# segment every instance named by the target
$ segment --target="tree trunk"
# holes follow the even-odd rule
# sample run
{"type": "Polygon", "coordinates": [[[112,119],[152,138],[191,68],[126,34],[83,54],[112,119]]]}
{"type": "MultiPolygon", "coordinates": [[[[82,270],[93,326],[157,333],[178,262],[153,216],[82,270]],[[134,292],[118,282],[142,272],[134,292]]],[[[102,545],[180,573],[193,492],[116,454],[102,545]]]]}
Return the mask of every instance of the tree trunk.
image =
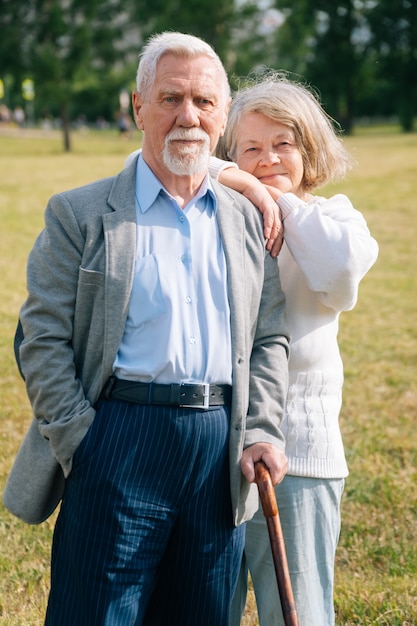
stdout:
{"type": "Polygon", "coordinates": [[[63,146],[65,152],[70,152],[71,150],[70,127],[70,123],[68,109],[68,104],[66,101],[62,101],[60,106],[61,120],[62,129],[63,137],[63,146]]]}

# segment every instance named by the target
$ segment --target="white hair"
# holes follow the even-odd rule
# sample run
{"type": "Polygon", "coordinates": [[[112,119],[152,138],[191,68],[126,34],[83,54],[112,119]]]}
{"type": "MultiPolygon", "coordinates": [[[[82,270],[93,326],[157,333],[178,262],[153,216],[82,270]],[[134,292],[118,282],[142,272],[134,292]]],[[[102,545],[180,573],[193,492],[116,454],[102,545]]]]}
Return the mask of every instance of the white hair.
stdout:
{"type": "Polygon", "coordinates": [[[204,55],[210,58],[219,71],[222,77],[222,83],[223,95],[226,102],[230,95],[230,87],[225,69],[220,59],[211,46],[203,40],[192,35],[169,31],[152,36],[145,45],[140,54],[140,59],[136,79],[136,84],[137,90],[145,100],[148,99],[155,76],[158,63],[162,56],[169,53],[184,58],[189,58],[204,55]]]}

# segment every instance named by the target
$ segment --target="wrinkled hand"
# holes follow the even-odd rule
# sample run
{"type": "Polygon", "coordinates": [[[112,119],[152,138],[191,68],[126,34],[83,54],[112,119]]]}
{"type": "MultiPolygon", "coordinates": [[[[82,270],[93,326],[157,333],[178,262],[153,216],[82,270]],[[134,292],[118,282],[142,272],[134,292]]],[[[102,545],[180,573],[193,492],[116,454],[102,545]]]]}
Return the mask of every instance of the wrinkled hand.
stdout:
{"type": "MultiPolygon", "coordinates": [[[[250,189],[252,202],[257,206],[263,217],[264,231],[264,236],[266,240],[266,248],[274,258],[278,256],[283,243],[283,238],[284,230],[280,210],[276,202],[276,198],[280,195],[279,191],[271,187],[264,185],[257,180],[257,185],[250,189]]],[[[245,190],[247,192],[249,188],[245,190]]]]}
{"type": "Polygon", "coordinates": [[[260,210],[263,216],[264,224],[264,235],[267,239],[266,248],[270,253],[273,258],[277,257],[281,249],[283,242],[284,228],[282,223],[280,210],[276,202],[281,193],[278,189],[264,184],[264,186],[273,202],[272,204],[267,196],[263,201],[260,210]]]}
{"type": "Polygon", "coordinates": [[[286,474],[288,466],[288,462],[286,456],[280,449],[273,445],[268,443],[257,443],[245,449],[242,454],[241,463],[241,469],[242,473],[250,483],[255,482],[255,463],[261,459],[269,470],[272,482],[275,485],[282,481],[286,474]]]}
{"type": "Polygon", "coordinates": [[[281,249],[283,242],[283,237],[284,231],[278,206],[276,203],[273,208],[273,212],[266,209],[263,214],[264,224],[264,234],[267,239],[266,242],[266,248],[270,253],[273,258],[277,257],[281,249]]]}
{"type": "Polygon", "coordinates": [[[266,248],[270,253],[272,257],[277,257],[283,242],[283,227],[279,208],[276,202],[281,193],[278,189],[265,185],[254,176],[248,172],[232,167],[227,167],[219,173],[219,181],[223,184],[232,188],[238,191],[244,195],[257,207],[263,216],[264,228],[264,235],[266,242],[266,248]]]}

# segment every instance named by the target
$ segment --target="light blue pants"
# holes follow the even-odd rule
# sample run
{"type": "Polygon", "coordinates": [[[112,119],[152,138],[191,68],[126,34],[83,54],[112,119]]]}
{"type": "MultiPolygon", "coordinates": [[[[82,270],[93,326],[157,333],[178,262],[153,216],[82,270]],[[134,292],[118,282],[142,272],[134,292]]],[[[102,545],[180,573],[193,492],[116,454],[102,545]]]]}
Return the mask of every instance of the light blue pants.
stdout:
{"type": "MultiPolygon", "coordinates": [[[[285,543],[291,579],[300,626],[334,626],[333,590],[334,586],[334,563],[340,528],[340,506],[344,485],[344,479],[320,479],[286,476],[282,483],[276,487],[276,496],[285,543]]],[[[231,607],[229,626],[239,626],[244,611],[247,592],[248,570],[251,574],[256,600],[260,626],[284,626],[266,522],[261,507],[256,515],[246,526],[245,552],[243,558],[237,587],[231,607]]]]}

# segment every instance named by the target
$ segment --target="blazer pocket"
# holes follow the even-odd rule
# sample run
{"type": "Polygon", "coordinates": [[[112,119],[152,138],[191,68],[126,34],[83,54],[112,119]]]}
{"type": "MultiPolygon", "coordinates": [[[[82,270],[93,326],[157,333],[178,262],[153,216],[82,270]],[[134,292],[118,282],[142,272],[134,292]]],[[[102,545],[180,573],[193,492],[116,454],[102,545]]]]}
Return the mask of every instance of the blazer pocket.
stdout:
{"type": "Polygon", "coordinates": [[[89,270],[81,267],[79,269],[79,285],[84,286],[82,285],[99,286],[104,286],[105,277],[103,273],[98,271],[93,270],[89,270]]]}
{"type": "Polygon", "coordinates": [[[104,293],[105,277],[103,273],[97,271],[87,270],[80,266],[75,307],[75,316],[74,331],[76,336],[78,329],[85,329],[87,326],[95,332],[102,332],[104,304],[104,293]]]}

